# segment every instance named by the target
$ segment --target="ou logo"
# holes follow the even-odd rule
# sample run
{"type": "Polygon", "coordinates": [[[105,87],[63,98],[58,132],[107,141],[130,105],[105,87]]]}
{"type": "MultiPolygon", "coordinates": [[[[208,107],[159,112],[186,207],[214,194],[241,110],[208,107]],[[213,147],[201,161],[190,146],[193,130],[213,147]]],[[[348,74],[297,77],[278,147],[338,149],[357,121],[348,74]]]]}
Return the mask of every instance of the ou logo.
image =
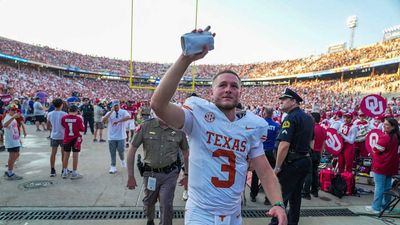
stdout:
{"type": "Polygon", "coordinates": [[[384,111],[383,102],[378,100],[375,96],[372,95],[365,98],[365,106],[371,113],[375,115],[379,115],[383,113],[384,111]]]}
{"type": "Polygon", "coordinates": [[[327,133],[328,139],[326,141],[327,146],[331,148],[333,150],[337,152],[341,150],[342,147],[337,134],[327,133]]]}
{"type": "Polygon", "coordinates": [[[371,133],[369,139],[369,143],[372,149],[376,147],[379,137],[377,133],[371,133]]]}

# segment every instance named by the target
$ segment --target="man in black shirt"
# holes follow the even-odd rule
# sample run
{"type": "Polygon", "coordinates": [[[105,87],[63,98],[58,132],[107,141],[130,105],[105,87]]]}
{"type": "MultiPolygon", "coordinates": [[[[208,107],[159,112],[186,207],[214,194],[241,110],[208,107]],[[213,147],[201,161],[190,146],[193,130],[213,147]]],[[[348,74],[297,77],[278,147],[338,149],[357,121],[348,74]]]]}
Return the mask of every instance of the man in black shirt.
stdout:
{"type": "Polygon", "coordinates": [[[89,123],[90,129],[92,134],[94,134],[94,108],[92,104],[90,102],[88,98],[84,98],[83,100],[83,104],[80,106],[80,110],[82,114],[82,116],[84,120],[85,129],[84,134],[88,133],[87,132],[88,126],[89,123]]]}
{"type": "MultiPolygon", "coordinates": [[[[297,225],[299,221],[301,202],[301,194],[305,178],[311,166],[311,162],[310,153],[313,136],[313,119],[302,110],[300,109],[299,105],[303,100],[297,93],[288,88],[287,88],[280,98],[281,102],[281,110],[288,114],[284,119],[282,123],[280,132],[277,139],[279,143],[277,152],[276,165],[274,170],[277,175],[281,185],[282,189],[283,198],[285,206],[290,202],[290,209],[288,215],[288,224],[293,225],[297,225]]],[[[278,224],[277,218],[273,218],[270,224],[274,225],[278,224]]]]}

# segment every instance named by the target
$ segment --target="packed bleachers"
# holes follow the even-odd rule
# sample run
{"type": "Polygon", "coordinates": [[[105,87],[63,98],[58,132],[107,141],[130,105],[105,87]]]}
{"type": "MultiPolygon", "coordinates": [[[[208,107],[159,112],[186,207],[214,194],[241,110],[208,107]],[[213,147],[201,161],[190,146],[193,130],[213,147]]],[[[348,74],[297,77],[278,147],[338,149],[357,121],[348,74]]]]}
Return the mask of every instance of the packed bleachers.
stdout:
{"type": "MultiPolygon", "coordinates": [[[[2,78],[7,84],[6,92],[13,96],[24,97],[33,97],[39,91],[45,91],[51,98],[60,97],[64,99],[70,96],[72,92],[78,92],[81,96],[93,99],[118,99],[125,100],[132,99],[138,101],[147,100],[151,97],[152,91],[139,89],[130,89],[126,81],[118,81],[65,76],[61,76],[50,70],[45,69],[37,70],[29,66],[22,66],[18,67],[8,64],[0,63],[0,74],[2,78]]],[[[307,81],[301,81],[293,83],[289,85],[303,95],[305,109],[310,110],[317,105],[322,109],[352,109],[360,102],[362,95],[369,92],[380,93],[400,93],[400,74],[382,74],[367,77],[347,80],[343,81],[339,80],[320,80],[316,79],[307,81]]],[[[247,86],[243,87],[242,99],[245,106],[254,108],[258,106],[268,105],[278,107],[279,105],[278,97],[287,85],[273,85],[269,86],[247,86]]],[[[205,87],[197,86],[195,92],[204,98],[210,99],[210,92],[209,87],[205,87]]],[[[186,98],[187,93],[181,92],[177,92],[175,101],[181,102],[186,98]]]]}
{"type": "MultiPolygon", "coordinates": [[[[203,78],[210,77],[218,71],[225,69],[231,69],[237,71],[243,78],[252,78],[269,77],[281,75],[288,75],[299,74],[336,68],[385,59],[400,57],[400,37],[386,42],[381,42],[368,46],[331,54],[325,54],[317,56],[312,56],[299,59],[257,63],[256,64],[228,65],[201,65],[197,66],[197,76],[203,78]]],[[[106,72],[115,73],[124,76],[128,76],[129,72],[129,61],[125,60],[115,59],[86,55],[63,50],[58,50],[43,46],[38,46],[27,44],[4,38],[0,38],[0,52],[6,54],[20,57],[43,63],[59,66],[79,68],[85,70],[97,72],[106,72]]],[[[164,74],[171,64],[166,63],[134,62],[134,76],[148,75],[161,77],[164,74]]],[[[189,77],[192,70],[190,67],[186,73],[189,77]]]]}

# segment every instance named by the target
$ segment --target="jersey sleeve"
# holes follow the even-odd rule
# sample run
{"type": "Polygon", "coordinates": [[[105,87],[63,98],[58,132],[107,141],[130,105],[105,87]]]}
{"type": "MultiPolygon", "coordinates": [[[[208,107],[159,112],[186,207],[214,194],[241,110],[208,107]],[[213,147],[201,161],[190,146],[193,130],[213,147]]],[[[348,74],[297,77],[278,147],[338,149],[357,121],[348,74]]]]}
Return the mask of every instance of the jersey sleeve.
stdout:
{"type": "Polygon", "coordinates": [[[129,115],[128,111],[124,110],[123,113],[123,118],[128,117],[130,117],[130,113],[129,115]]]}
{"type": "Polygon", "coordinates": [[[197,97],[191,97],[187,99],[183,105],[182,108],[184,110],[184,114],[185,118],[184,121],[184,125],[182,129],[182,131],[189,135],[192,131],[193,123],[194,120],[193,111],[196,110],[197,101],[197,97]]]}
{"type": "Polygon", "coordinates": [[[84,132],[85,130],[84,124],[82,118],[79,117],[79,124],[78,122],[79,130],[80,132],[84,132]]]}
{"type": "Polygon", "coordinates": [[[255,158],[261,155],[264,155],[265,154],[264,151],[262,142],[259,142],[258,145],[250,149],[249,153],[248,155],[250,159],[255,158]]]}
{"type": "Polygon", "coordinates": [[[380,152],[383,152],[387,147],[390,141],[390,136],[386,135],[387,134],[383,134],[378,137],[378,140],[374,148],[374,150],[376,150],[380,152]]]}
{"type": "Polygon", "coordinates": [[[63,128],[64,126],[64,130],[67,126],[65,120],[66,115],[64,115],[61,119],[61,124],[63,128]]]}
{"type": "Polygon", "coordinates": [[[254,158],[264,154],[263,141],[264,143],[267,139],[268,131],[268,122],[264,120],[261,121],[263,124],[263,125],[257,128],[253,136],[254,140],[253,139],[250,147],[249,158],[254,158]]]}

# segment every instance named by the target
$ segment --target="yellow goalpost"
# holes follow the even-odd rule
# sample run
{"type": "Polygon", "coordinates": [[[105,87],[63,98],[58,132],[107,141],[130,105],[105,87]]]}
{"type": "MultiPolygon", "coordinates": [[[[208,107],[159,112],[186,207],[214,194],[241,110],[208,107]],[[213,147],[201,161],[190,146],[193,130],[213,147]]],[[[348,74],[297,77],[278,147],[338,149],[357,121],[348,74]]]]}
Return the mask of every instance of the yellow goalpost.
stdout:
{"type": "MultiPolygon", "coordinates": [[[[130,54],[130,72],[129,85],[130,89],[138,89],[151,90],[155,90],[156,86],[145,85],[143,86],[138,85],[134,85],[133,78],[134,80],[133,71],[133,27],[134,7],[134,0],[131,0],[131,33],[130,54]]],[[[179,91],[190,92],[194,92],[195,90],[195,79],[197,71],[197,67],[196,67],[195,63],[193,63],[192,70],[191,72],[192,76],[191,88],[182,88],[178,87],[177,90],[179,91]]],[[[198,0],[196,0],[195,15],[195,29],[197,29],[198,6],[198,0]]]]}

